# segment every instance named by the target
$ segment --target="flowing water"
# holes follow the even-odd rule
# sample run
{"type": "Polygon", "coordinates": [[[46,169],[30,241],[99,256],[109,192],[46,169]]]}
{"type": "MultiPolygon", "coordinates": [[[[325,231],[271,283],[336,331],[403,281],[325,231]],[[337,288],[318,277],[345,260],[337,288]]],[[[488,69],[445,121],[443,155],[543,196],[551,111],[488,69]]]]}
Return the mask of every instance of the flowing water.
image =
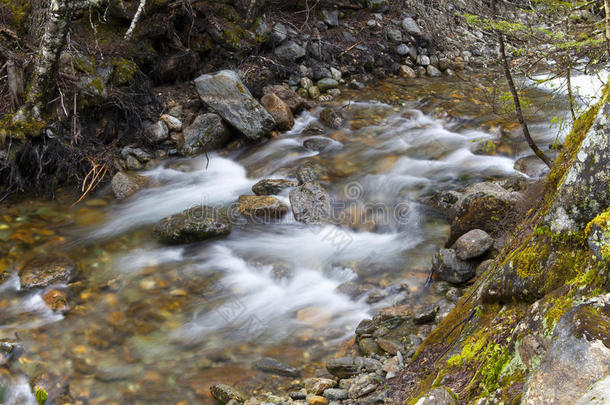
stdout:
{"type": "MultiPolygon", "coordinates": [[[[0,377],[13,381],[5,395],[9,404],[33,403],[27,376],[39,375],[69,386],[72,397],[84,404],[145,403],[181,404],[210,403],[208,388],[214,382],[230,383],[247,391],[289,385],[290,379],[272,378],[252,367],[253,362],[267,355],[302,369],[304,376],[311,375],[352,336],[357,323],[381,308],[403,300],[424,300],[427,292],[423,287],[432,257],[448,236],[448,223],[420,202],[439,190],[460,188],[481,180],[524,176],[513,169],[516,158],[529,154],[513,124],[502,121],[485,106],[483,89],[458,79],[438,81],[388,81],[361,91],[346,91],[337,105],[346,117],[346,126],[333,131],[318,122],[319,109],[301,114],[292,130],[258,146],[195,158],[170,160],[141,174],[150,178],[150,186],[124,202],[115,202],[106,189],[71,209],[76,196],[62,191],[54,202],[23,199],[0,207],[0,269],[14,269],[34,255],[64,251],[79,263],[79,280],[70,286],[72,309],[65,315],[53,313],[43,302],[40,291],[20,290],[18,276],[9,276],[0,287],[0,338],[20,338],[25,348],[18,369],[0,377]],[[224,239],[178,247],[161,246],[151,238],[151,225],[162,218],[198,204],[228,207],[262,178],[294,178],[296,169],[305,163],[318,165],[322,181],[333,199],[333,224],[312,227],[296,222],[291,214],[273,223],[253,223],[234,215],[234,231],[224,239]],[[304,140],[330,139],[321,153],[305,148],[304,140]],[[371,290],[378,298],[369,299],[371,290]]],[[[560,99],[538,111],[531,126],[541,144],[552,144],[562,132],[547,125],[555,114],[565,115],[567,101],[560,99]]],[[[531,97],[543,102],[549,93],[532,90],[531,97]]],[[[278,197],[289,205],[286,191],[278,197]]]]}

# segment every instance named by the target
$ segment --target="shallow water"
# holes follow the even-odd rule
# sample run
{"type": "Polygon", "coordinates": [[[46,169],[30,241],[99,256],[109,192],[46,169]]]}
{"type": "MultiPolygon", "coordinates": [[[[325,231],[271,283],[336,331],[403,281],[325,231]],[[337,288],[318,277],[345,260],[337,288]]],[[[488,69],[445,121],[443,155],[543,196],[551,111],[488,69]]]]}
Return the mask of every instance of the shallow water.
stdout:
{"type": "MultiPolygon", "coordinates": [[[[219,381],[249,390],[289,385],[290,379],[272,378],[254,369],[251,363],[267,355],[303,369],[303,376],[311,375],[352,336],[356,324],[379,309],[408,296],[412,300],[425,300],[424,284],[432,256],[445,241],[449,229],[446,220],[421,204],[421,199],[443,189],[456,189],[481,180],[520,176],[513,168],[516,158],[528,154],[524,142],[499,127],[515,128],[489,112],[472,91],[472,83],[455,80],[404,82],[395,78],[363,91],[346,91],[338,105],[347,119],[344,129],[330,130],[318,122],[319,109],[299,116],[294,129],[258,146],[221,155],[167,161],[141,174],[151,179],[151,186],[122,203],[115,202],[105,189],[74,208],[69,206],[78,197],[64,191],[55,202],[24,200],[0,208],[0,248],[3,254],[2,268],[15,268],[35,254],[65,251],[78,261],[81,273],[77,282],[70,286],[72,309],[63,317],[46,308],[39,292],[22,291],[15,275],[0,285],[0,338],[20,337],[26,349],[19,366],[30,377],[41,373],[68,378],[71,395],[78,401],[94,404],[131,403],[209,403],[208,385],[219,381]],[[150,226],[160,219],[198,204],[229,207],[261,178],[295,178],[296,168],[307,162],[322,166],[322,181],[333,198],[333,224],[310,227],[295,221],[291,214],[273,223],[252,223],[234,214],[234,231],[225,239],[178,247],[161,246],[150,237],[150,226]],[[387,298],[368,304],[366,293],[355,298],[336,289],[346,281],[369,289],[389,291],[387,298]],[[330,137],[334,142],[323,152],[308,150],[302,142],[315,137],[330,137]]],[[[534,136],[543,144],[552,144],[561,132],[548,126],[550,115],[565,114],[565,99],[548,104],[531,119],[534,136]]],[[[33,402],[24,376],[13,373],[14,387],[7,395],[9,404],[33,402]]],[[[541,100],[549,95],[540,89],[530,95],[541,100]]],[[[289,205],[286,191],[279,198],[289,205]]]]}

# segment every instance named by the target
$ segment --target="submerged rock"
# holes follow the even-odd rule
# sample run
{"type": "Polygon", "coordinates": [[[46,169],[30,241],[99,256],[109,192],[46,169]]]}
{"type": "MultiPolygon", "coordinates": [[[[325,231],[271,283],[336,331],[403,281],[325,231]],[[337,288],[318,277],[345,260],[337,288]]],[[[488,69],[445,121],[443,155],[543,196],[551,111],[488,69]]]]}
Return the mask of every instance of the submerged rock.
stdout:
{"type": "Polygon", "coordinates": [[[285,364],[275,359],[267,357],[256,362],[254,366],[257,369],[264,372],[283,376],[296,378],[300,375],[300,371],[295,368],[285,364]]]}
{"type": "Polygon", "coordinates": [[[148,179],[144,176],[134,175],[127,174],[123,172],[117,172],[113,177],[111,181],[111,187],[114,195],[118,200],[122,200],[127,198],[136,193],[140,189],[148,183],[148,179]]]}
{"type": "Polygon", "coordinates": [[[66,284],[72,281],[76,274],[77,270],[76,264],[68,257],[57,255],[49,255],[47,256],[37,257],[27,262],[19,272],[22,288],[28,289],[31,288],[43,288],[53,284],[61,283],[66,284]]]}
{"type": "Polygon", "coordinates": [[[342,127],[344,123],[344,119],[341,113],[334,109],[328,108],[324,108],[320,114],[320,121],[329,127],[334,129],[338,129],[342,127]]]}
{"type": "Polygon", "coordinates": [[[212,207],[202,205],[188,209],[178,214],[167,217],[159,221],[153,228],[153,234],[155,238],[162,242],[171,244],[178,243],[189,243],[227,235],[230,233],[232,226],[226,215],[219,210],[212,207]]]}
{"type": "Polygon", "coordinates": [[[475,276],[476,272],[476,267],[474,263],[469,262],[458,259],[455,250],[451,249],[441,249],[439,253],[435,258],[433,264],[434,271],[439,279],[455,284],[461,284],[467,282],[475,276]]]}
{"type": "Polygon", "coordinates": [[[457,257],[462,260],[466,260],[479,257],[488,252],[493,245],[493,240],[489,234],[484,231],[479,229],[475,229],[468,232],[460,237],[456,242],[453,247],[455,249],[457,257]]]}
{"type": "Polygon", "coordinates": [[[281,193],[284,189],[298,186],[298,182],[292,180],[278,179],[263,179],[258,182],[252,186],[252,191],[257,195],[276,195],[281,193]]]}
{"type": "Polygon", "coordinates": [[[242,215],[252,217],[257,217],[265,219],[275,219],[280,218],[288,212],[288,207],[275,197],[265,196],[257,196],[243,195],[239,197],[238,204],[238,209],[242,215]]]}
{"type": "Polygon", "coordinates": [[[214,150],[224,146],[230,141],[230,131],[219,115],[212,113],[198,115],[195,119],[183,132],[183,137],[184,143],[179,149],[182,154],[188,156],[196,155],[208,151],[214,150]]]}
{"type": "Polygon", "coordinates": [[[330,221],[330,196],[322,186],[315,182],[307,182],[301,186],[293,189],[290,193],[290,201],[295,219],[306,224],[318,224],[330,221]]]}
{"type": "Polygon", "coordinates": [[[224,70],[213,74],[206,74],[195,79],[196,89],[203,102],[218,113],[223,119],[249,139],[256,141],[269,134],[275,126],[275,122],[273,118],[265,109],[251,94],[242,82],[236,72],[228,70],[224,70]]]}
{"type": "Polygon", "coordinates": [[[243,404],[244,398],[240,392],[233,388],[227,385],[223,384],[215,384],[210,387],[210,392],[212,396],[219,405],[224,405],[233,400],[243,404]]]}

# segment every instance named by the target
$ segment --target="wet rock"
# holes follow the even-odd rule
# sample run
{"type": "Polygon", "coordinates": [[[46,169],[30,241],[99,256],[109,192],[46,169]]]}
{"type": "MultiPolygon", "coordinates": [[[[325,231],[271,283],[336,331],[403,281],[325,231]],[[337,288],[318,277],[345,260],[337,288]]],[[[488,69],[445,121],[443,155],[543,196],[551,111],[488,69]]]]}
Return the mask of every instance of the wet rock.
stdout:
{"type": "Polygon", "coordinates": [[[380,348],[385,352],[390,354],[395,355],[399,352],[404,352],[404,345],[397,340],[388,338],[381,337],[376,339],[376,341],[380,348]]]}
{"type": "Polygon", "coordinates": [[[415,324],[419,324],[420,325],[435,322],[436,318],[439,311],[439,305],[429,305],[422,310],[414,316],[413,320],[415,324]]]}
{"type": "Polygon", "coordinates": [[[329,127],[334,129],[338,129],[342,127],[344,123],[344,118],[342,114],[338,110],[327,107],[322,110],[320,114],[320,121],[329,127]]]}
{"type": "Polygon", "coordinates": [[[439,387],[432,389],[425,394],[421,396],[419,400],[416,403],[416,405],[457,405],[457,402],[453,393],[449,388],[443,387],[439,387]]]}
{"type": "Polygon", "coordinates": [[[426,67],[426,72],[428,76],[434,78],[441,77],[442,74],[440,70],[431,64],[426,67]]]}
{"type": "Polygon", "coordinates": [[[404,30],[409,34],[417,37],[421,37],[422,36],[422,32],[417,22],[411,17],[407,17],[402,20],[401,25],[404,30]]]}
{"type": "Polygon", "coordinates": [[[286,131],[291,129],[294,125],[294,117],[290,108],[286,105],[282,99],[273,93],[264,95],[261,99],[261,103],[274,119],[279,130],[286,131]]]}
{"type": "Polygon", "coordinates": [[[244,403],[244,398],[240,392],[233,388],[227,385],[223,384],[215,384],[210,387],[210,392],[212,396],[218,404],[223,405],[227,404],[229,401],[234,400],[240,403],[244,403]]]}
{"type": "Polygon", "coordinates": [[[42,298],[46,305],[54,312],[64,314],[70,310],[71,306],[69,300],[69,296],[67,291],[60,289],[53,289],[48,291],[43,294],[42,298]]]}
{"type": "Polygon", "coordinates": [[[134,194],[148,183],[148,179],[144,176],[134,175],[127,174],[123,172],[117,172],[113,177],[111,181],[111,186],[114,196],[119,200],[123,200],[129,197],[134,194]]]}
{"type": "Polygon", "coordinates": [[[451,232],[448,245],[452,245],[460,236],[473,229],[480,229],[492,235],[497,231],[499,224],[509,227],[514,224],[517,219],[511,217],[512,208],[520,201],[521,195],[516,192],[510,192],[499,186],[493,183],[483,182],[468,187],[464,192],[456,206],[456,216],[451,227],[451,232]]]}
{"type": "Polygon", "coordinates": [[[395,49],[396,54],[400,56],[404,56],[409,54],[410,50],[410,48],[405,44],[399,44],[395,49]]]}
{"type": "Polygon", "coordinates": [[[343,400],[348,398],[348,394],[345,390],[337,388],[329,388],[324,391],[323,396],[327,398],[328,400],[333,401],[338,401],[343,400]]]}
{"type": "Polygon", "coordinates": [[[380,384],[381,380],[380,376],[373,374],[365,374],[354,377],[351,385],[348,390],[348,397],[352,399],[360,398],[369,394],[376,390],[380,384]]]}
{"type": "Polygon", "coordinates": [[[172,131],[181,131],[182,129],[182,121],[178,118],[168,114],[163,114],[160,118],[166,125],[169,130],[172,131]]]}
{"type": "Polygon", "coordinates": [[[307,391],[303,388],[304,389],[299,389],[301,390],[291,392],[288,394],[290,398],[296,401],[299,400],[305,400],[307,395],[307,391]]]}
{"type": "Polygon", "coordinates": [[[252,191],[257,195],[276,195],[281,193],[284,189],[288,188],[297,187],[298,183],[297,181],[281,179],[263,179],[258,182],[252,186],[252,191]]]}
{"type": "Polygon", "coordinates": [[[360,355],[365,356],[370,356],[374,354],[380,354],[381,352],[380,347],[374,339],[370,338],[361,338],[358,343],[358,351],[360,355]]]}
{"type": "Polygon", "coordinates": [[[525,405],[546,404],[573,403],[585,395],[591,386],[606,377],[610,372],[610,294],[594,299],[592,303],[580,305],[562,316],[557,324],[549,347],[540,364],[530,376],[527,381],[521,403],[525,405]]]}
{"type": "Polygon", "coordinates": [[[283,376],[288,377],[296,378],[300,375],[300,371],[295,368],[285,364],[275,359],[268,357],[259,360],[254,364],[255,368],[266,373],[274,374],[283,376]]]}
{"type": "Polygon", "coordinates": [[[549,172],[549,168],[541,159],[534,155],[523,157],[516,161],[514,165],[514,169],[519,171],[525,174],[529,177],[534,178],[539,178],[549,172]]]}
{"type": "Polygon", "coordinates": [[[241,195],[238,200],[238,209],[242,215],[250,217],[256,217],[264,219],[278,219],[285,215],[288,211],[288,207],[275,197],[265,196],[259,196],[241,195]]]}
{"type": "Polygon", "coordinates": [[[149,153],[140,148],[126,147],[121,150],[121,155],[124,160],[125,158],[126,168],[128,169],[137,170],[143,168],[144,164],[153,159],[153,156],[149,153]]]}
{"type": "Polygon", "coordinates": [[[456,242],[453,247],[455,249],[457,257],[461,260],[466,260],[476,258],[481,256],[488,252],[492,247],[494,242],[490,235],[484,231],[479,229],[474,229],[461,236],[456,242]]]}
{"type": "Polygon", "coordinates": [[[146,127],[145,126],[144,133],[145,137],[152,143],[161,143],[169,138],[169,130],[166,124],[162,121],[157,121],[157,122],[146,127]]]}
{"type": "Polygon", "coordinates": [[[371,304],[376,303],[381,301],[389,295],[386,291],[378,289],[373,289],[375,290],[370,291],[366,300],[367,303],[371,304]]]}
{"type": "Polygon", "coordinates": [[[381,364],[378,360],[362,357],[343,357],[329,360],[326,365],[327,370],[332,374],[340,378],[347,378],[358,374],[362,371],[371,372],[377,372],[381,370],[381,364]]]}
{"type": "Polygon", "coordinates": [[[283,84],[284,85],[275,85],[265,86],[263,89],[263,95],[274,94],[282,100],[290,110],[294,113],[298,113],[306,109],[310,108],[309,102],[308,102],[287,85],[283,84]]]}
{"type": "Polygon", "coordinates": [[[358,336],[366,335],[370,335],[375,331],[376,327],[375,322],[371,319],[365,319],[360,322],[356,328],[355,333],[358,336]]]}
{"type": "Polygon", "coordinates": [[[299,184],[303,184],[309,182],[318,180],[326,174],[324,170],[319,164],[309,162],[301,166],[297,170],[296,176],[299,184]]]}
{"type": "Polygon", "coordinates": [[[444,190],[438,192],[431,198],[430,203],[434,208],[438,210],[445,215],[445,217],[451,221],[453,221],[455,217],[457,209],[457,205],[462,197],[461,193],[451,190],[444,190]]]}
{"type": "Polygon", "coordinates": [[[430,60],[428,56],[426,55],[418,55],[417,59],[416,60],[416,64],[420,66],[426,67],[430,65],[430,60]]]}
{"type": "Polygon", "coordinates": [[[386,34],[389,40],[393,42],[398,43],[402,42],[403,39],[402,34],[400,30],[396,28],[391,27],[386,30],[386,34]]]}
{"type": "Polygon", "coordinates": [[[399,70],[399,75],[406,78],[417,78],[417,73],[410,67],[406,65],[402,65],[399,70]]]}
{"type": "Polygon", "coordinates": [[[310,405],[326,405],[328,404],[328,400],[322,396],[314,395],[307,397],[307,404],[310,405]]]}
{"type": "Polygon", "coordinates": [[[325,378],[309,378],[304,381],[304,385],[307,392],[311,394],[318,395],[322,394],[326,389],[332,388],[336,386],[336,381],[331,379],[325,378]]]}
{"type": "Polygon", "coordinates": [[[331,27],[335,27],[339,25],[339,20],[338,11],[336,10],[322,10],[321,15],[322,19],[327,26],[331,27]]]}
{"type": "Polygon", "coordinates": [[[341,71],[333,67],[330,68],[331,78],[337,81],[339,81],[342,79],[342,75],[341,71]]]}
{"type": "Polygon", "coordinates": [[[289,197],[295,219],[306,224],[318,224],[326,222],[330,220],[330,197],[324,188],[319,184],[315,182],[307,182],[301,186],[291,190],[289,197]]]}
{"type": "Polygon", "coordinates": [[[308,89],[308,93],[310,97],[310,98],[314,99],[314,100],[319,98],[320,96],[320,89],[316,86],[312,86],[308,89]]]}
{"type": "Polygon", "coordinates": [[[34,258],[30,260],[23,266],[19,272],[21,287],[25,289],[34,288],[43,288],[53,284],[61,283],[66,284],[72,281],[76,275],[77,267],[75,263],[67,257],[58,255],[48,255],[34,258]]]}
{"type": "Polygon", "coordinates": [[[206,74],[195,79],[196,89],[203,102],[218,113],[228,123],[249,139],[256,141],[267,135],[276,126],[273,117],[252,96],[235,71],[225,70],[213,74],[206,74]]]}
{"type": "Polygon", "coordinates": [[[202,205],[188,209],[178,214],[167,217],[159,221],[153,228],[153,234],[159,241],[170,244],[181,243],[190,243],[227,235],[230,233],[232,226],[226,215],[222,212],[212,207],[202,205]]]}
{"type": "Polygon", "coordinates": [[[293,62],[305,56],[306,52],[305,48],[293,41],[289,40],[284,43],[278,47],[274,50],[274,54],[279,58],[283,60],[293,62]]]}
{"type": "Polygon", "coordinates": [[[316,84],[320,91],[321,92],[325,92],[328,90],[336,88],[340,85],[339,84],[337,80],[330,78],[325,78],[318,80],[316,84]]]}
{"type": "Polygon", "coordinates": [[[307,90],[314,85],[313,81],[309,78],[308,77],[304,77],[300,79],[300,83],[299,83],[301,87],[307,90]]]}
{"type": "Polygon", "coordinates": [[[0,367],[5,367],[18,360],[21,355],[23,354],[24,350],[23,346],[15,340],[7,339],[0,339],[0,367]]]}
{"type": "Polygon", "coordinates": [[[331,150],[336,150],[341,148],[342,144],[330,138],[317,136],[318,137],[312,137],[307,139],[303,142],[303,146],[310,150],[314,151],[323,152],[331,150]]]}
{"type": "Polygon", "coordinates": [[[223,147],[229,142],[231,136],[229,128],[225,124],[219,115],[213,113],[199,114],[195,119],[183,132],[183,144],[179,149],[182,154],[188,156],[196,155],[223,147]]]}
{"type": "Polygon", "coordinates": [[[441,249],[439,253],[434,259],[433,266],[435,273],[439,279],[455,284],[461,284],[467,282],[475,276],[476,272],[476,266],[472,263],[458,259],[455,250],[451,249],[441,249]]]}

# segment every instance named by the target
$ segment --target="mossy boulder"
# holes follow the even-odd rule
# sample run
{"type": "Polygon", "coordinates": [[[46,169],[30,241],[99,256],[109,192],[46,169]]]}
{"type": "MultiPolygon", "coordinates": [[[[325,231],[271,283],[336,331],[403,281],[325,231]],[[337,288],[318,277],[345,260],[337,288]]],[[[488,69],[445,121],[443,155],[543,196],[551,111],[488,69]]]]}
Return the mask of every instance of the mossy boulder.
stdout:
{"type": "Polygon", "coordinates": [[[219,115],[212,113],[198,115],[195,119],[183,132],[183,144],[178,146],[180,151],[183,155],[190,156],[195,155],[220,148],[227,144],[231,138],[231,134],[230,130],[219,115]]]}
{"type": "Polygon", "coordinates": [[[231,231],[232,225],[227,215],[223,211],[204,205],[188,209],[178,214],[167,217],[159,221],[153,228],[153,234],[156,239],[167,244],[173,244],[190,243],[228,235],[231,231]]]}

